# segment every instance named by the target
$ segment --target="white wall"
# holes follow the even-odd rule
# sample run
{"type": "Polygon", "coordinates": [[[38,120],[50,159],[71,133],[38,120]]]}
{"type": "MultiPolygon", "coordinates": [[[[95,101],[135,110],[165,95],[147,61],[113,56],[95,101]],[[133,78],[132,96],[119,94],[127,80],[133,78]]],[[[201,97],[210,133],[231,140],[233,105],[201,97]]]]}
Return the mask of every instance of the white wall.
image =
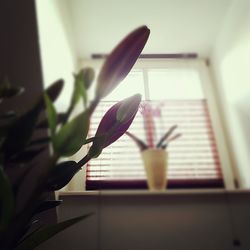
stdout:
{"type": "Polygon", "coordinates": [[[36,4],[38,23],[40,47],[42,60],[43,77],[45,87],[49,86],[51,83],[60,78],[65,79],[65,86],[62,94],[56,103],[56,107],[61,111],[65,109],[68,105],[73,84],[73,79],[72,74],[76,68],[77,58],[74,50],[73,31],[71,23],[71,18],[68,9],[68,2],[64,0],[36,0],[36,4]]]}
{"type": "Polygon", "coordinates": [[[75,33],[78,53],[81,58],[90,58],[92,53],[108,53],[124,35],[141,25],[146,24],[151,30],[151,34],[143,53],[177,53],[196,52],[203,56],[207,56],[211,49],[211,45],[215,40],[227,10],[232,0],[155,0],[153,1],[147,0],[74,0],[68,0],[71,6],[73,20],[77,32],[75,33]]]}
{"type": "MultiPolygon", "coordinates": [[[[73,88],[73,77],[72,73],[77,70],[77,56],[75,52],[74,35],[73,37],[74,30],[71,22],[71,18],[69,10],[69,1],[65,0],[36,0],[36,7],[38,22],[39,36],[40,48],[42,60],[42,65],[44,86],[47,87],[56,80],[61,78],[65,80],[65,84],[62,93],[55,104],[58,111],[66,111],[68,106],[73,88]]],[[[80,171],[73,179],[66,188],[67,189],[82,190],[84,186],[84,179],[85,171],[80,171]]],[[[83,147],[79,152],[70,158],[73,160],[79,161],[85,153],[86,149],[83,147]]],[[[80,107],[78,111],[79,113],[80,107]]]]}
{"type": "Polygon", "coordinates": [[[212,55],[212,66],[217,83],[218,90],[223,112],[230,145],[233,158],[235,161],[235,168],[242,188],[250,188],[250,13],[250,0],[234,0],[229,10],[212,55]]]}

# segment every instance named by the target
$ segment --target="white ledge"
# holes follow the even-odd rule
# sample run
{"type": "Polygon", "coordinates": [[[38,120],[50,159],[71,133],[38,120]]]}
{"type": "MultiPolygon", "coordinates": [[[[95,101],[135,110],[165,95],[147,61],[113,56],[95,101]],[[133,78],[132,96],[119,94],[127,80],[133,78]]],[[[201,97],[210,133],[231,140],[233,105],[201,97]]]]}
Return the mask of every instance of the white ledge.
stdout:
{"type": "Polygon", "coordinates": [[[59,196],[95,196],[99,195],[108,196],[139,196],[158,195],[164,195],[168,196],[175,195],[201,195],[232,194],[237,194],[235,193],[244,194],[250,194],[250,190],[248,189],[227,190],[223,189],[186,189],[184,190],[173,190],[159,191],[137,190],[113,190],[91,191],[67,191],[59,192],[59,196]]]}

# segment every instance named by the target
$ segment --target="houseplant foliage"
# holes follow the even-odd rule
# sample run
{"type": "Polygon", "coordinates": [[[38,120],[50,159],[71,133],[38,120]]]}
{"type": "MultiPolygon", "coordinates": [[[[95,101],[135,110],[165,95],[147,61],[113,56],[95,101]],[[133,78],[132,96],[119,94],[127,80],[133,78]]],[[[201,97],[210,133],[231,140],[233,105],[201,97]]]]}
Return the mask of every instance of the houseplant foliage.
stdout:
{"type": "MultiPolygon", "coordinates": [[[[0,242],[0,249],[4,250],[15,249],[32,249],[62,230],[89,216],[85,215],[52,225],[44,225],[40,228],[35,226],[37,214],[60,205],[60,201],[49,199],[49,192],[62,189],[71,179],[87,162],[101,153],[103,149],[108,146],[124,134],[132,122],[138,109],[141,98],[138,94],[122,100],[109,109],[102,119],[94,137],[87,138],[91,116],[101,99],[112,91],[126,76],[133,66],[145,45],[149,36],[150,31],[145,25],[135,30],[122,40],[107,58],[97,79],[96,94],[92,101],[88,100],[87,91],[94,79],[94,71],[90,68],[86,68],[74,75],[74,89],[68,109],[63,113],[58,113],[53,103],[60,94],[63,87],[63,81],[59,80],[45,90],[34,104],[28,107],[22,107],[22,112],[15,110],[8,110],[0,116],[0,242]],[[88,152],[79,162],[71,161],[58,162],[61,157],[74,155],[83,145],[91,143],[88,152]],[[84,110],[71,120],[70,117],[75,105],[82,100],[84,110]],[[46,137],[36,137],[40,130],[50,131],[46,137]],[[43,159],[49,147],[52,148],[50,155],[43,159]]],[[[0,105],[10,98],[14,103],[16,95],[20,94],[21,88],[13,87],[7,80],[0,85],[0,105]]]]}
{"type": "Polygon", "coordinates": [[[162,136],[159,141],[155,144],[154,138],[155,126],[153,117],[155,112],[153,108],[149,102],[145,102],[140,104],[140,113],[142,114],[143,120],[146,139],[146,142],[145,142],[136,136],[132,133],[128,131],[125,132],[136,144],[140,150],[142,152],[146,150],[151,148],[160,149],[167,149],[167,148],[171,142],[179,138],[181,136],[180,132],[173,135],[174,131],[176,130],[178,126],[176,125],[171,126],[162,136]]]}

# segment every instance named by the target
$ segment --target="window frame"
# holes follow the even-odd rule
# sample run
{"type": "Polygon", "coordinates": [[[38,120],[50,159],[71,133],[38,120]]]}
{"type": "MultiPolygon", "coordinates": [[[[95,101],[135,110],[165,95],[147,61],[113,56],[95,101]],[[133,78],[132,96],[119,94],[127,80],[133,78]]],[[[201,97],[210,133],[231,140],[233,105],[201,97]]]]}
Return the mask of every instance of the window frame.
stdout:
{"type": "MultiPolygon", "coordinates": [[[[233,167],[229,155],[229,150],[227,145],[226,140],[225,134],[223,130],[223,122],[221,118],[220,111],[218,107],[218,103],[216,92],[216,87],[212,80],[209,68],[205,60],[205,59],[197,58],[199,59],[138,59],[133,68],[134,69],[139,69],[144,72],[148,69],[158,69],[181,68],[187,68],[196,70],[199,74],[201,82],[201,86],[205,97],[207,101],[208,109],[215,138],[220,159],[221,165],[221,169],[223,177],[224,183],[224,189],[228,190],[232,190],[236,189],[235,184],[233,172],[233,167]]],[[[90,59],[88,60],[81,60],[79,64],[80,68],[88,66],[93,67],[97,71],[99,71],[105,59],[90,59]]],[[[148,75],[143,73],[143,78],[147,88],[148,81],[146,75],[148,75]]]]}

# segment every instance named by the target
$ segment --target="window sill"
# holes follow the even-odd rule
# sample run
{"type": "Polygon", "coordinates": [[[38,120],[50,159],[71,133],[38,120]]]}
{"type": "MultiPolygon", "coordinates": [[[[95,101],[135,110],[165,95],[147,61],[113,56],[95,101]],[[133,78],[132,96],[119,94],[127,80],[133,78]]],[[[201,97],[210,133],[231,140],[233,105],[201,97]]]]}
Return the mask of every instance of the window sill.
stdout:
{"type": "Polygon", "coordinates": [[[67,191],[59,192],[59,196],[61,197],[70,196],[100,196],[98,195],[107,196],[150,196],[154,195],[163,196],[193,195],[210,195],[231,194],[249,194],[250,190],[246,189],[231,190],[219,189],[188,189],[190,190],[184,189],[186,190],[173,190],[159,191],[137,190],[116,190],[106,191],[108,190],[102,191],[67,191]]]}

